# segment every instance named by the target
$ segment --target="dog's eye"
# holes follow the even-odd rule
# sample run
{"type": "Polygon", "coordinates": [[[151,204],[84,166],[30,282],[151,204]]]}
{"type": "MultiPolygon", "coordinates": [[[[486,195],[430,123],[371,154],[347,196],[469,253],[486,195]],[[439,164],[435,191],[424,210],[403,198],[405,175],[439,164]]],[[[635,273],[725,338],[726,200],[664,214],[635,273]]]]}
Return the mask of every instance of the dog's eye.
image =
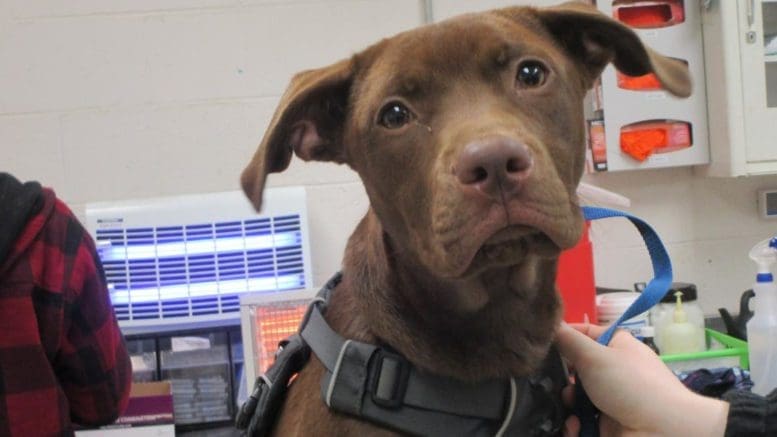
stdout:
{"type": "Polygon", "coordinates": [[[391,102],[384,106],[379,115],[379,123],[383,126],[389,129],[397,129],[411,122],[413,118],[413,115],[405,105],[399,102],[391,102]]]}
{"type": "Polygon", "coordinates": [[[525,61],[518,65],[517,78],[518,86],[528,88],[538,87],[544,84],[547,76],[547,71],[544,65],[536,61],[525,61]]]}

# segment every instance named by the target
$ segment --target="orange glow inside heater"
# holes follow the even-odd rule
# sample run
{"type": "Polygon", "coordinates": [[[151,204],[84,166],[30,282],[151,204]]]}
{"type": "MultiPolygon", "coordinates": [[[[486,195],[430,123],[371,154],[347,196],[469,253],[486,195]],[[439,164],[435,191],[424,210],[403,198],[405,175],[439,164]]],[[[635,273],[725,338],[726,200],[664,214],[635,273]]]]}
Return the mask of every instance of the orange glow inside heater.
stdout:
{"type": "Polygon", "coordinates": [[[296,332],[307,308],[308,303],[292,304],[285,304],[281,303],[270,306],[255,307],[255,336],[256,342],[255,361],[257,374],[264,373],[273,362],[275,354],[278,348],[278,343],[296,332]]]}
{"type": "Polygon", "coordinates": [[[628,0],[626,1],[615,1],[613,5],[613,14],[616,19],[634,28],[657,28],[670,26],[684,21],[684,9],[682,0],[628,0]]]}

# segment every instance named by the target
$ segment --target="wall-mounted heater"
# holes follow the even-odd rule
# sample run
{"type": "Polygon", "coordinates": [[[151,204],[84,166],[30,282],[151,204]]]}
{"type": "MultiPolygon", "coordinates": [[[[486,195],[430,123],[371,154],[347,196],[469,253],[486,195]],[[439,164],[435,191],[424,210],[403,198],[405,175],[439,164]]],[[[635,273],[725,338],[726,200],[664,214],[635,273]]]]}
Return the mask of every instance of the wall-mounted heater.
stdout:
{"type": "Polygon", "coordinates": [[[183,328],[195,325],[199,327],[239,323],[239,296],[250,292],[273,292],[311,287],[311,276],[305,189],[300,187],[288,188],[273,188],[265,190],[262,213],[256,213],[242,192],[190,195],[129,201],[87,204],[87,227],[97,242],[115,312],[122,328],[127,334],[183,328]]]}

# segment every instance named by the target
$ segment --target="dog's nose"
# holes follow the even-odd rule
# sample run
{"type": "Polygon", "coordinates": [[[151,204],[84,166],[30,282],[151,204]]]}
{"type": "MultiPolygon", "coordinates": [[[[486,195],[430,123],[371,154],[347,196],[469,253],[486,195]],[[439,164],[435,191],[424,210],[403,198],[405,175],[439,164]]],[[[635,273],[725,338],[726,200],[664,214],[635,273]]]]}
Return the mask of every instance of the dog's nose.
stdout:
{"type": "Polygon", "coordinates": [[[495,136],[479,139],[468,144],[460,153],[454,172],[462,185],[475,188],[487,195],[496,196],[513,193],[518,190],[531,171],[533,160],[528,148],[520,142],[512,138],[501,136],[495,136]]]}

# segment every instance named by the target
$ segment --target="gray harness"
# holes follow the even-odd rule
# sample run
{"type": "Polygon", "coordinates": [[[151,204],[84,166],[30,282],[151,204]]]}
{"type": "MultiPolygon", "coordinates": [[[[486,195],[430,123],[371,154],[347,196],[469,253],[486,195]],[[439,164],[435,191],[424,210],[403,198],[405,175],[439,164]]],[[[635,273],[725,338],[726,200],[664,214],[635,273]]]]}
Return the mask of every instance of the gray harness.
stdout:
{"type": "Polygon", "coordinates": [[[464,436],[547,436],[558,435],[565,417],[565,412],[560,400],[560,392],[567,382],[566,370],[557,352],[552,349],[539,374],[530,377],[493,380],[471,384],[421,371],[400,355],[387,347],[346,339],[332,330],[323,316],[331,294],[342,276],[338,273],[323,287],[309,307],[298,333],[281,343],[275,362],[266,373],[257,379],[253,392],[238,414],[236,426],[252,437],[270,434],[286,392],[290,378],[307,363],[311,349],[326,368],[321,384],[322,399],[330,409],[366,420],[410,435],[439,437],[464,436]]]}

